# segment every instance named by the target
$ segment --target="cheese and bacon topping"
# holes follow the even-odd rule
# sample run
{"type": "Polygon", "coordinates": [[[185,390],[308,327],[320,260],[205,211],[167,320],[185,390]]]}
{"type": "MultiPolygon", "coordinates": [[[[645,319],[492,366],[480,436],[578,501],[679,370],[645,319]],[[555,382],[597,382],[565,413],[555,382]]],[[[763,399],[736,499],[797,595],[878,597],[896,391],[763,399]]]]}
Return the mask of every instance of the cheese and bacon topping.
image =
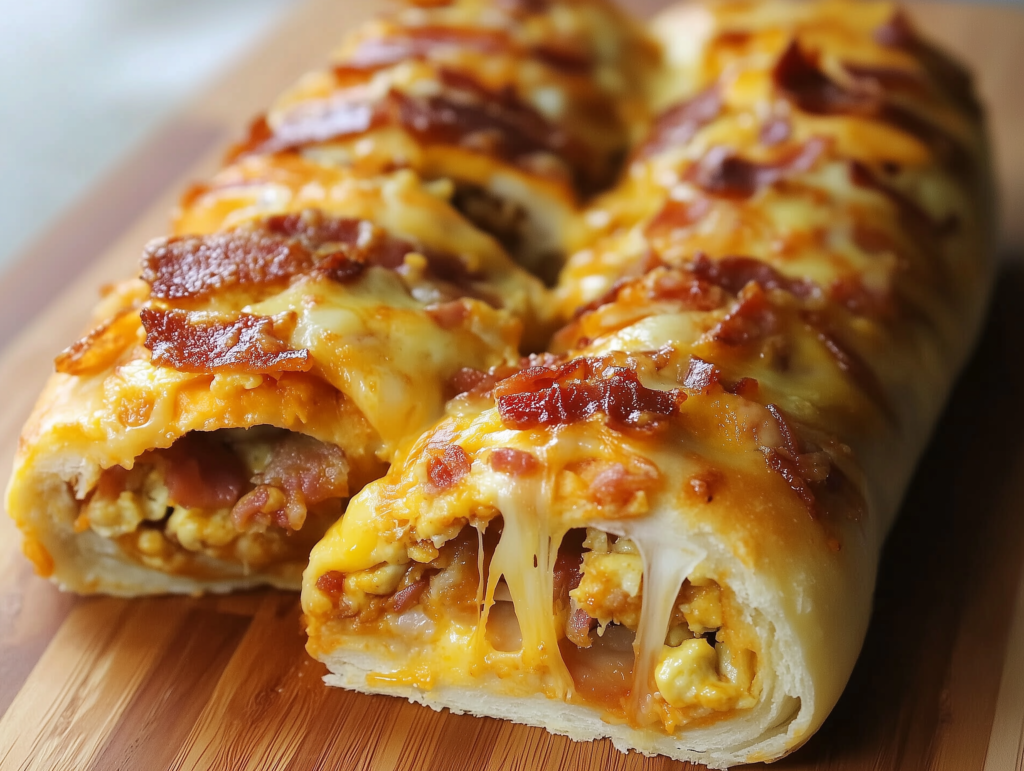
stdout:
{"type": "MultiPolygon", "coordinates": [[[[442,419],[382,479],[364,489],[313,551],[302,597],[312,653],[328,663],[339,683],[376,692],[393,690],[440,707],[459,703],[431,693],[474,686],[501,697],[535,695],[590,707],[611,725],[694,737],[734,718],[770,729],[817,707],[774,667],[781,654],[777,634],[823,597],[806,577],[833,593],[847,591],[845,572],[880,540],[923,436],[941,403],[947,363],[940,352],[965,348],[961,310],[977,307],[986,268],[974,250],[987,239],[986,213],[973,199],[986,191],[983,138],[959,69],[916,37],[888,3],[738,3],[699,9],[701,45],[670,45],[658,116],[630,154],[621,184],[596,199],[584,214],[585,229],[554,290],[563,324],[545,353],[469,379],[442,419]],[[750,590],[761,583],[784,596],[795,616],[786,618],[750,590]]],[[[557,730],[577,735],[579,725],[567,719],[557,730]]]]}
{"type": "Polygon", "coordinates": [[[646,118],[646,90],[659,53],[636,22],[602,0],[579,0],[540,4],[463,0],[459,2],[406,8],[364,26],[339,48],[329,69],[309,74],[252,125],[249,138],[232,151],[237,158],[253,153],[299,154],[325,164],[337,164],[375,172],[407,167],[430,179],[447,179],[455,184],[455,204],[473,221],[498,237],[514,256],[552,278],[559,264],[547,264],[565,249],[566,230],[572,228],[576,201],[611,184],[633,136],[646,118]]]}

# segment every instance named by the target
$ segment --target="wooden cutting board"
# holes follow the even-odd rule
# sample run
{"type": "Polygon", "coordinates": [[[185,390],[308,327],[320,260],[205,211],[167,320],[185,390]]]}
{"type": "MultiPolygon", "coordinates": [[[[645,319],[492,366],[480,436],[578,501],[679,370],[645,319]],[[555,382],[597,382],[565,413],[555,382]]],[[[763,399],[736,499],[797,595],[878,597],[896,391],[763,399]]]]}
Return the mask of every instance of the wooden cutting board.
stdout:
{"type": "MultiPolygon", "coordinates": [[[[560,769],[683,769],[684,764],[617,753],[608,742],[581,744],[506,722],[433,712],[395,699],[357,695],[322,686],[323,667],[305,656],[295,594],[255,592],[220,598],[163,598],[132,601],[66,596],[33,575],[10,520],[0,516],[0,768],[80,771],[118,769],[560,769]]],[[[810,744],[776,769],[1020,771],[1024,762],[1024,444],[1024,146],[1024,14],[1011,8],[928,4],[915,8],[920,23],[974,65],[993,118],[1003,196],[1005,266],[983,342],[958,387],[917,476],[884,557],[872,626],[860,662],[838,707],[810,744]]],[[[180,113],[51,229],[0,281],[0,382],[5,383],[0,421],[0,470],[9,468],[17,434],[51,366],[52,357],[81,330],[100,284],[134,272],[141,244],[166,229],[167,215],[186,182],[211,172],[224,144],[299,73],[317,64],[344,31],[373,12],[373,0],[310,0],[208,93],[180,113]]],[[[634,3],[646,13],[659,2],[634,3]]]]}

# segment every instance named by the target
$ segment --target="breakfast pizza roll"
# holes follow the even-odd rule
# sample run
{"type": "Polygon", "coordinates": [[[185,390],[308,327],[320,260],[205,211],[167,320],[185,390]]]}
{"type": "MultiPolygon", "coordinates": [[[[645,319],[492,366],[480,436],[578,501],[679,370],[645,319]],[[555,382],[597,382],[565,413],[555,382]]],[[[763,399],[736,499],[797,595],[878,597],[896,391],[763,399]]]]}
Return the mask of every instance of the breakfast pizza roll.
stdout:
{"type": "Polygon", "coordinates": [[[519,259],[553,277],[578,201],[613,182],[632,136],[646,120],[646,89],[660,53],[639,24],[603,0],[458,0],[440,3],[411,4],[359,29],[337,51],[329,69],[307,75],[254,124],[249,139],[234,150],[237,155],[272,152],[297,153],[322,163],[377,170],[408,166],[427,178],[452,180],[454,206],[494,235],[519,259]]]}
{"type": "Polygon", "coordinates": [[[312,552],[302,591],[310,652],[329,666],[328,684],[400,696],[434,707],[512,719],[580,739],[610,737],[617,747],[720,767],[779,758],[807,741],[836,703],[856,660],[867,626],[879,552],[911,473],[977,330],[990,284],[990,183],[980,115],[960,70],[916,36],[903,16],[886,3],[761,3],[692,8],[656,23],[673,57],[663,112],[634,150],[623,182],[587,210],[591,242],[571,258],[556,287],[566,324],[554,337],[551,352],[475,375],[433,428],[380,480],[364,488],[312,552]]]}
{"type": "Polygon", "coordinates": [[[140,277],[113,287],[99,304],[91,331],[56,358],[56,370],[24,431],[8,496],[8,509],[26,535],[25,550],[41,571],[73,591],[130,594],[230,589],[263,583],[296,588],[310,548],[341,513],[350,495],[383,472],[405,441],[436,421],[467,369],[492,368],[516,361],[524,326],[535,323],[542,285],[515,265],[495,240],[479,231],[410,170],[368,178],[303,162],[260,158],[227,169],[184,202],[176,235],[150,243],[142,254],[140,277]]]}

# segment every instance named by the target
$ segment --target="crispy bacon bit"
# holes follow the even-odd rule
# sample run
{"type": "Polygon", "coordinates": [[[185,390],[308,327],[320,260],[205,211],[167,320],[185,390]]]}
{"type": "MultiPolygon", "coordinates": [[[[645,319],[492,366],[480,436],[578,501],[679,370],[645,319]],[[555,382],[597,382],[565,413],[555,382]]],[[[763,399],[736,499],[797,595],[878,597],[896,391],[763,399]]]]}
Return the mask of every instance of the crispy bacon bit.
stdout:
{"type": "Polygon", "coordinates": [[[678,390],[662,391],[644,387],[633,369],[622,367],[609,367],[603,371],[597,370],[599,362],[585,359],[575,359],[554,370],[542,367],[528,368],[498,383],[494,390],[500,414],[505,425],[518,429],[571,424],[601,413],[607,415],[611,423],[632,427],[646,427],[659,417],[667,417],[675,414],[685,394],[678,390]]]}
{"type": "Polygon", "coordinates": [[[652,272],[648,300],[673,301],[681,303],[685,309],[707,311],[721,307],[726,298],[717,290],[713,282],[705,282],[702,278],[684,270],[676,269],[668,269],[652,272]]]}
{"type": "Polygon", "coordinates": [[[887,290],[879,291],[871,290],[865,287],[859,276],[848,276],[835,280],[829,290],[829,296],[835,302],[841,305],[855,315],[883,318],[892,316],[896,312],[895,301],[891,292],[887,290]]]}
{"type": "Polygon", "coordinates": [[[60,353],[54,361],[56,371],[63,374],[81,376],[94,374],[108,368],[116,361],[123,351],[137,340],[137,327],[134,316],[135,308],[129,308],[119,312],[110,319],[104,322],[60,353]]]}
{"type": "Polygon", "coordinates": [[[785,153],[776,161],[769,163],[759,163],[736,156],[730,148],[721,145],[711,148],[698,163],[690,167],[687,173],[688,178],[707,192],[716,196],[732,198],[748,198],[763,188],[769,187],[790,176],[809,171],[824,153],[829,144],[827,138],[815,137],[785,153]]]}
{"type": "MultiPolygon", "coordinates": [[[[330,243],[355,245],[362,239],[367,239],[370,234],[366,232],[368,228],[373,228],[372,224],[366,221],[353,218],[327,216],[316,210],[308,210],[302,212],[269,216],[263,221],[262,226],[270,233],[287,238],[299,238],[315,247],[330,243]]],[[[410,248],[407,243],[401,242],[406,252],[410,248]]]]}
{"type": "Polygon", "coordinates": [[[430,305],[424,309],[425,313],[442,329],[448,330],[463,326],[471,314],[471,310],[467,303],[460,300],[430,305]]]}
{"type": "Polygon", "coordinates": [[[757,283],[749,283],[740,294],[740,302],[711,332],[713,338],[727,345],[742,345],[761,340],[774,332],[778,327],[778,318],[763,289],[757,283]]]}
{"type": "Polygon", "coordinates": [[[766,290],[781,289],[799,298],[805,299],[814,295],[818,290],[816,285],[805,279],[795,279],[784,276],[767,263],[753,258],[736,256],[711,259],[700,252],[688,267],[696,276],[733,294],[739,294],[749,283],[754,282],[766,290]]]}
{"type": "Polygon", "coordinates": [[[539,469],[540,464],[536,457],[529,452],[511,448],[498,448],[491,452],[488,459],[490,467],[498,472],[517,477],[533,474],[539,469]]]}
{"type": "Polygon", "coordinates": [[[690,361],[683,383],[684,388],[704,394],[707,394],[711,387],[720,381],[720,370],[713,364],[693,356],[690,361]]]}
{"type": "Polygon", "coordinates": [[[796,461],[780,452],[770,448],[762,448],[769,468],[783,478],[792,490],[804,504],[811,516],[816,518],[818,515],[815,496],[809,484],[801,477],[799,467],[796,461]]]}
{"type": "Polygon", "coordinates": [[[229,508],[237,502],[247,481],[245,467],[233,451],[212,435],[200,433],[190,433],[180,438],[169,448],[157,452],[164,462],[164,478],[170,500],[179,505],[191,508],[210,509],[229,508]]]}
{"type": "Polygon", "coordinates": [[[427,475],[434,492],[442,492],[456,484],[471,471],[471,460],[465,451],[458,445],[451,444],[444,447],[431,447],[428,451],[430,455],[427,466],[427,475]]]}
{"type": "Polygon", "coordinates": [[[274,335],[274,319],[243,313],[231,317],[174,310],[143,308],[139,314],[146,332],[145,346],[152,351],[152,361],[157,365],[170,367],[182,372],[207,373],[229,371],[252,373],[274,373],[288,371],[308,371],[312,366],[312,358],[308,349],[294,350],[274,335]]]}
{"type": "Polygon", "coordinates": [[[316,585],[317,589],[335,601],[342,596],[344,588],[344,575],[341,571],[332,570],[323,574],[317,578],[316,585]]]}
{"type": "MultiPolygon", "coordinates": [[[[645,276],[638,278],[624,278],[617,281],[606,293],[575,311],[575,319],[615,302],[647,306],[651,302],[679,302],[683,309],[706,311],[721,307],[725,300],[724,294],[714,284],[702,280],[689,271],[677,267],[657,266],[645,276]]],[[[582,347],[583,343],[577,341],[577,347],[582,347]]]]}
{"type": "Polygon", "coordinates": [[[585,176],[593,171],[591,154],[567,133],[547,120],[532,106],[524,102],[511,90],[496,92],[487,88],[468,75],[450,70],[442,70],[440,75],[447,94],[415,100],[404,95],[396,94],[399,119],[405,127],[427,141],[460,145],[487,152],[513,162],[522,161],[540,153],[554,154],[566,160],[571,168],[585,176]]]}
{"type": "Polygon", "coordinates": [[[646,226],[644,232],[649,237],[671,234],[675,231],[691,226],[707,214],[711,208],[711,202],[706,198],[697,198],[689,201],[678,201],[674,199],[669,199],[658,213],[646,226]]]}
{"type": "Polygon", "coordinates": [[[407,586],[394,593],[388,600],[386,604],[388,610],[394,614],[401,615],[419,603],[420,599],[429,586],[429,580],[426,576],[411,583],[407,586]]]}
{"type": "Polygon", "coordinates": [[[317,266],[318,271],[332,280],[339,283],[347,283],[361,276],[368,266],[366,262],[354,259],[348,251],[339,251],[326,256],[317,266]]]}
{"type": "MultiPolygon", "coordinates": [[[[315,271],[335,281],[344,282],[356,279],[370,264],[393,270],[403,267],[405,256],[415,250],[411,243],[391,236],[368,221],[325,216],[314,209],[297,214],[277,215],[233,231],[200,236],[184,236],[154,242],[148,246],[142,260],[142,278],[150,284],[152,296],[163,300],[201,299],[236,286],[251,287],[278,286],[298,276],[315,271]]],[[[463,262],[455,256],[430,253],[425,255],[431,273],[448,282],[468,278],[463,262]]]]}
{"type": "Polygon", "coordinates": [[[852,90],[837,84],[818,68],[817,62],[794,41],[779,60],[773,73],[777,86],[800,109],[811,114],[828,115],[861,115],[887,122],[924,142],[941,158],[959,171],[967,167],[969,154],[961,142],[936,124],[902,106],[886,100],[878,87],[852,90]]]}
{"type": "Polygon", "coordinates": [[[141,277],[150,284],[152,296],[161,299],[203,298],[232,286],[267,285],[284,282],[293,276],[312,268],[313,255],[299,243],[256,231],[239,230],[200,236],[184,236],[156,241],[146,247],[142,260],[141,277]]]}
{"type": "Polygon", "coordinates": [[[819,69],[815,60],[801,49],[797,41],[793,40],[774,67],[773,74],[776,85],[800,109],[809,113],[823,115],[856,114],[872,114],[878,111],[878,97],[872,93],[851,91],[834,82],[819,69]]]}
{"type": "Polygon", "coordinates": [[[715,84],[692,98],[668,109],[657,117],[648,135],[635,153],[635,157],[644,158],[675,147],[679,147],[690,141],[700,129],[714,120],[721,112],[723,104],[721,90],[719,85],[715,84]]]}
{"type": "Polygon", "coordinates": [[[722,477],[721,472],[714,469],[708,468],[690,477],[688,481],[689,487],[695,497],[699,500],[705,503],[709,503],[713,500],[716,487],[719,485],[722,477]]]}
{"type": "Polygon", "coordinates": [[[915,93],[925,92],[928,88],[928,83],[925,77],[919,71],[887,66],[872,65],[850,62],[843,62],[843,68],[850,76],[859,81],[878,90],[900,90],[915,93]]]}
{"type": "Polygon", "coordinates": [[[940,87],[963,109],[971,116],[980,116],[981,108],[974,94],[970,73],[952,58],[917,35],[903,10],[897,10],[889,20],[875,31],[875,40],[883,46],[903,49],[914,55],[921,63],[940,87]]]}
{"type": "Polygon", "coordinates": [[[589,483],[590,497],[601,505],[610,504],[621,507],[629,503],[638,492],[650,489],[660,478],[659,471],[653,463],[639,458],[632,458],[629,468],[618,462],[593,461],[588,464],[588,468],[579,470],[584,478],[590,476],[589,483]]]}

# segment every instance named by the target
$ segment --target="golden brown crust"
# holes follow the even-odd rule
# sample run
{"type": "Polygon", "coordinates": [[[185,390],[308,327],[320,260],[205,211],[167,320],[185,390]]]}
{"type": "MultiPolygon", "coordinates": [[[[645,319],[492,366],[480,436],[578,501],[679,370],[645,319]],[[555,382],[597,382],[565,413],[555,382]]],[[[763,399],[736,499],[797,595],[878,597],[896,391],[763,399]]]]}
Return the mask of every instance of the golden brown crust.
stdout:
{"type": "MultiPolygon", "coordinates": [[[[991,189],[984,129],[964,72],[914,35],[900,13],[887,3],[736,2],[679,10],[677,21],[663,20],[669,62],[652,131],[634,148],[620,184],[590,204],[586,228],[555,289],[564,326],[554,337],[554,350],[511,378],[502,371],[468,391],[383,480],[364,490],[313,552],[303,591],[312,651],[349,682],[370,641],[406,639],[401,613],[384,614],[372,634],[345,619],[355,595],[325,596],[315,580],[328,571],[342,587],[362,576],[424,561],[422,542],[438,547],[464,530],[502,527],[481,597],[480,629],[504,606],[494,589],[507,583],[522,634],[522,652],[498,654],[482,632],[455,624],[395,646],[408,651],[374,665],[408,689],[473,685],[498,699],[538,693],[578,703],[579,687],[564,675],[573,657],[557,655],[568,639],[581,650],[594,635],[578,617],[567,631],[543,603],[559,544],[571,529],[585,527],[630,541],[642,556],[642,591],[633,586],[639,568],[624,554],[604,560],[606,604],[587,599],[596,620],[638,629],[627,720],[663,753],[717,763],[773,759],[802,744],[832,708],[851,669],[865,629],[878,554],[910,472],[976,331],[991,278],[991,189]],[[715,652],[669,629],[676,592],[689,575],[718,582],[742,610],[719,629],[715,652]],[[429,484],[431,463],[457,458],[445,485],[429,484]],[[449,640],[462,634],[474,653],[473,666],[462,666],[449,640]],[[496,467],[490,458],[511,449],[535,463],[496,467]],[[738,692],[744,655],[757,677],[738,692]],[[721,706],[713,719],[691,711],[697,703],[721,706]]],[[[556,720],[555,731],[579,732],[556,720]]],[[[387,689],[370,676],[370,690],[387,689]]]]}

